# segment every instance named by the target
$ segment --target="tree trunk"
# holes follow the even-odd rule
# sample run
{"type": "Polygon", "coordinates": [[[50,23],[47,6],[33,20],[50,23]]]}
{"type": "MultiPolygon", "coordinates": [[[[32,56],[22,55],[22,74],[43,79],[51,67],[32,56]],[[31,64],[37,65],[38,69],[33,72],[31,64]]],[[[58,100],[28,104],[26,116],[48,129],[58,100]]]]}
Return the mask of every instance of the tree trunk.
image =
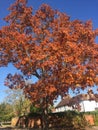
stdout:
{"type": "Polygon", "coordinates": [[[42,130],[48,130],[49,127],[48,122],[48,113],[47,109],[43,109],[42,116],[42,130]]]}
{"type": "Polygon", "coordinates": [[[42,130],[48,130],[49,129],[48,116],[48,105],[47,96],[44,100],[45,105],[44,103],[45,107],[43,107],[42,112],[42,130]]]}

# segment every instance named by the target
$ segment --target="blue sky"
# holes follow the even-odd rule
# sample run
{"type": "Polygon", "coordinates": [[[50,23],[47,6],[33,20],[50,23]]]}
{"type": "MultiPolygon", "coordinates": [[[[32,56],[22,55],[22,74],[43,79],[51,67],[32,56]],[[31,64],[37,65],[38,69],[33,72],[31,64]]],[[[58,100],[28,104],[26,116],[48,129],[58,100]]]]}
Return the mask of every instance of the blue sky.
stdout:
{"type": "MultiPolygon", "coordinates": [[[[64,12],[68,15],[70,16],[71,20],[78,19],[83,20],[81,21],[92,20],[94,29],[97,28],[98,28],[98,0],[28,0],[28,5],[32,6],[34,10],[37,10],[40,6],[41,4],[45,3],[49,5],[54,9],[56,9],[60,11],[60,12],[64,12]]],[[[11,72],[13,73],[17,70],[11,66],[13,65],[9,65],[8,67],[0,68],[0,101],[4,100],[5,94],[4,92],[6,87],[3,84],[5,76],[6,78],[7,73],[11,72]]],[[[0,28],[3,28],[1,27],[6,25],[6,24],[3,20],[4,17],[9,13],[7,9],[15,0],[1,0],[0,3],[0,28]]],[[[98,42],[98,37],[96,41],[98,42]]]]}

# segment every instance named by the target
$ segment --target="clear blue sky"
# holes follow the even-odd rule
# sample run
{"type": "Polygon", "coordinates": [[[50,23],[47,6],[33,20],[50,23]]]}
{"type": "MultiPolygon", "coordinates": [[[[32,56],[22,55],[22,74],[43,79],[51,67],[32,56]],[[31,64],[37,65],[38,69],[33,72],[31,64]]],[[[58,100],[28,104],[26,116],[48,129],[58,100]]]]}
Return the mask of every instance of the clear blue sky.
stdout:
{"type": "MultiPolygon", "coordinates": [[[[60,11],[60,12],[64,12],[71,17],[71,20],[78,19],[85,21],[88,20],[92,20],[94,29],[97,28],[98,28],[98,0],[28,0],[28,5],[33,6],[33,9],[36,10],[40,7],[41,4],[45,3],[49,5],[54,9],[56,9],[60,11]]],[[[5,76],[6,78],[7,73],[11,72],[13,73],[17,70],[11,66],[13,65],[9,65],[9,67],[5,68],[0,68],[0,101],[2,101],[3,100],[5,95],[4,91],[6,87],[3,84],[5,76]]],[[[0,28],[3,28],[1,27],[7,24],[3,21],[3,19],[8,13],[9,13],[7,9],[15,0],[1,0],[0,3],[0,28]]],[[[98,42],[98,37],[97,40],[98,42]]]]}

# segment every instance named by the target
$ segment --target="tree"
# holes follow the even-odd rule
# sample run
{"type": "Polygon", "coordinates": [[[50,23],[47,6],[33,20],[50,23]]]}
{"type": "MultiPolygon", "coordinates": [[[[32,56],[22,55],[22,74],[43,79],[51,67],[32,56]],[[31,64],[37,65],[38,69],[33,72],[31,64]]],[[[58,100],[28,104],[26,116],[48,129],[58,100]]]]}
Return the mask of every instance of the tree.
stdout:
{"type": "Polygon", "coordinates": [[[43,126],[47,124],[46,119],[48,111],[48,105],[53,103],[53,100],[57,98],[59,95],[63,96],[68,93],[69,87],[73,90],[77,89],[85,89],[87,86],[92,87],[98,84],[98,44],[95,43],[95,39],[98,34],[98,30],[94,30],[91,21],[84,22],[79,20],[75,20],[71,21],[69,16],[56,10],[53,10],[49,5],[43,4],[36,12],[32,11],[32,7],[27,7],[27,0],[17,0],[9,9],[10,13],[5,19],[8,23],[8,25],[3,27],[0,32],[0,66],[7,66],[11,62],[15,67],[21,71],[21,74],[17,74],[13,75],[9,74],[6,79],[5,85],[11,88],[22,88],[26,96],[39,107],[43,108],[43,114],[42,112],[44,122],[43,126]],[[33,75],[38,79],[36,83],[25,85],[25,78],[27,79],[32,78],[33,75]]]}
{"type": "Polygon", "coordinates": [[[13,110],[11,104],[9,104],[4,102],[0,104],[0,122],[5,121],[10,121],[13,116],[13,110]]]}
{"type": "Polygon", "coordinates": [[[22,89],[11,89],[13,90],[8,89],[7,91],[6,89],[7,97],[5,98],[5,102],[10,104],[13,108],[13,115],[15,116],[19,116],[27,114],[30,112],[30,108],[31,104],[30,100],[27,98],[25,98],[25,94],[24,96],[22,89]]]}

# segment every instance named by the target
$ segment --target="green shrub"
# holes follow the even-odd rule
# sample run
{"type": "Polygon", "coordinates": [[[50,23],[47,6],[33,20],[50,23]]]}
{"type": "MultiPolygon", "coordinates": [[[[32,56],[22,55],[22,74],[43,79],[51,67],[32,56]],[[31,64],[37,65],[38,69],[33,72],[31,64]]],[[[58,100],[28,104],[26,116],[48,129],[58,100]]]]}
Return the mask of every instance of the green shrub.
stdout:
{"type": "Polygon", "coordinates": [[[94,119],[95,125],[98,126],[98,114],[95,114],[94,119]]]}
{"type": "Polygon", "coordinates": [[[57,128],[61,127],[68,128],[72,129],[72,128],[76,130],[79,130],[85,128],[85,127],[87,124],[86,119],[85,121],[84,114],[83,113],[79,113],[74,111],[66,111],[68,112],[56,113],[51,114],[49,121],[51,122],[49,122],[52,126],[53,127],[59,127],[57,128]]]}

